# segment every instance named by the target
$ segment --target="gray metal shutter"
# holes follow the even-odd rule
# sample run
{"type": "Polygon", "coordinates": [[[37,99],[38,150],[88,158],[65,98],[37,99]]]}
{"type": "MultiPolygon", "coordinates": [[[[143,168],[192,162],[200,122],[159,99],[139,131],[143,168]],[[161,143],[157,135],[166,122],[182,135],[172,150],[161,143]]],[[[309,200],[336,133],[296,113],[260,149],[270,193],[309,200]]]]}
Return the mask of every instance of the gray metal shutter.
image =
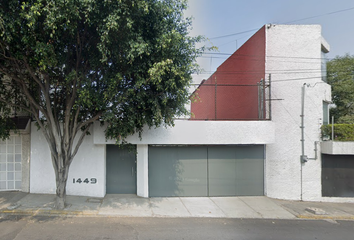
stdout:
{"type": "Polygon", "coordinates": [[[207,196],[207,148],[203,147],[183,146],[184,147],[173,146],[169,147],[163,146],[149,146],[149,197],[170,196],[207,196]]]}
{"type": "Polygon", "coordinates": [[[264,145],[256,145],[254,146],[155,146],[149,146],[149,193],[150,197],[166,196],[260,196],[264,195],[264,145]]]}
{"type": "Polygon", "coordinates": [[[209,196],[257,196],[264,195],[264,146],[208,146],[209,176],[209,196]]]}

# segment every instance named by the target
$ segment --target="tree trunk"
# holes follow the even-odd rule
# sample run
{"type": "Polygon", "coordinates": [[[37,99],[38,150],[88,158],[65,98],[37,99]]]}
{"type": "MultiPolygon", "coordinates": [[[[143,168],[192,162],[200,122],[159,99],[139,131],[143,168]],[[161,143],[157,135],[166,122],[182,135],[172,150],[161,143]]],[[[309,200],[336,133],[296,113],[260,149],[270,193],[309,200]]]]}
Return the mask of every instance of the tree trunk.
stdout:
{"type": "Polygon", "coordinates": [[[56,197],[55,204],[54,208],[60,210],[64,209],[66,205],[66,186],[68,174],[68,167],[66,167],[60,171],[60,169],[58,173],[55,174],[57,175],[56,182],[56,197]]]}

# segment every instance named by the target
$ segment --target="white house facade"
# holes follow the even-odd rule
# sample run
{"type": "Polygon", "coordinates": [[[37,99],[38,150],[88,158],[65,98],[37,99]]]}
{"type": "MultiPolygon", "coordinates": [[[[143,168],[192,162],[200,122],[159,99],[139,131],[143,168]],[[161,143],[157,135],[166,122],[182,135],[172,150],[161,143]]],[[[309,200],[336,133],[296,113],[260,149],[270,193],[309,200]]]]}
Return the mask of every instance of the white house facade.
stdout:
{"type": "MultiPolygon", "coordinates": [[[[352,198],[331,198],[322,196],[321,183],[322,160],[321,125],[328,122],[328,105],[331,101],[331,88],[325,81],[324,56],[329,50],[329,46],[322,36],[320,25],[265,25],[237,51],[219,67],[215,74],[200,84],[200,103],[191,106],[191,110],[196,112],[196,119],[176,120],[174,127],[144,129],[141,140],[137,134],[126,139],[133,146],[129,149],[122,149],[115,145],[115,141],[106,139],[104,133],[105,128],[96,123],[91,130],[91,135],[86,137],[70,168],[69,177],[67,184],[67,194],[96,197],[103,197],[108,193],[123,194],[135,194],[141,197],[186,196],[265,196],[282,199],[314,201],[352,201],[352,198]],[[217,74],[218,78],[214,91],[216,103],[216,94],[231,95],[212,106],[205,97],[209,92],[202,88],[209,85],[217,74]],[[255,99],[246,103],[236,99],[243,94],[255,99]],[[247,84],[247,80],[252,73],[258,76],[253,78],[258,84],[247,84]],[[248,72],[240,77],[240,70],[232,67],[236,65],[248,72]],[[245,107],[240,110],[235,110],[240,102],[245,107]],[[225,85],[232,86],[226,90],[221,87],[225,85]],[[230,90],[234,89],[240,93],[234,94],[230,90]],[[209,115],[203,115],[207,110],[209,115]]],[[[29,135],[22,135],[22,146],[26,141],[30,151],[30,156],[22,149],[22,162],[27,162],[28,167],[21,168],[22,174],[22,185],[12,188],[33,193],[55,193],[55,177],[48,146],[43,136],[32,121],[29,135]]],[[[16,153],[16,143],[11,145],[16,153]]]]}

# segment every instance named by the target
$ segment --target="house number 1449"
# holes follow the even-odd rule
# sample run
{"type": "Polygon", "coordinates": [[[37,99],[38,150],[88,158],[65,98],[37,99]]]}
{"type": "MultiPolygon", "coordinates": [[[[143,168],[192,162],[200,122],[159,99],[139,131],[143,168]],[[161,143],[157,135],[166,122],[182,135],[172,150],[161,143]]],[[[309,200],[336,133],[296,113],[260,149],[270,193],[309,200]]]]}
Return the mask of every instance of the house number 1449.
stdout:
{"type": "Polygon", "coordinates": [[[96,178],[92,178],[90,179],[86,178],[83,180],[80,178],[76,178],[78,179],[73,178],[73,182],[74,184],[76,183],[80,184],[83,183],[90,184],[88,183],[95,184],[97,183],[97,179],[96,178]]]}

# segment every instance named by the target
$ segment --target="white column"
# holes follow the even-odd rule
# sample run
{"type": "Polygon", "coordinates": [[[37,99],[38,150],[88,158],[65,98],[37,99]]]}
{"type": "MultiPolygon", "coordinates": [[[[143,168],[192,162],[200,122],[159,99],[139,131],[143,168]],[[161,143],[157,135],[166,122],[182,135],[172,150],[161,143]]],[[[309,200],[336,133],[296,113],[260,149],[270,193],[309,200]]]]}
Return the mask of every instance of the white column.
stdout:
{"type": "Polygon", "coordinates": [[[137,195],[141,197],[147,198],[149,197],[148,180],[148,145],[146,144],[139,144],[141,145],[137,145],[137,195]]]}

